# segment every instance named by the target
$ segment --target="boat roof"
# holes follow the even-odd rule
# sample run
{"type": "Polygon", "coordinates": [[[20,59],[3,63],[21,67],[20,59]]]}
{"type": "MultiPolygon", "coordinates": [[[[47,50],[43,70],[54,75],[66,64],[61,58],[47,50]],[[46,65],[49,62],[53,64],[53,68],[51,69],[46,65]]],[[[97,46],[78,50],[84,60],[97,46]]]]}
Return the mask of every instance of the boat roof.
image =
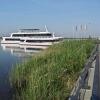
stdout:
{"type": "Polygon", "coordinates": [[[40,29],[19,29],[20,32],[31,32],[40,31],[40,29]]]}
{"type": "Polygon", "coordinates": [[[54,34],[50,32],[42,32],[38,31],[40,32],[36,31],[18,31],[20,32],[10,33],[13,34],[54,34]]]}

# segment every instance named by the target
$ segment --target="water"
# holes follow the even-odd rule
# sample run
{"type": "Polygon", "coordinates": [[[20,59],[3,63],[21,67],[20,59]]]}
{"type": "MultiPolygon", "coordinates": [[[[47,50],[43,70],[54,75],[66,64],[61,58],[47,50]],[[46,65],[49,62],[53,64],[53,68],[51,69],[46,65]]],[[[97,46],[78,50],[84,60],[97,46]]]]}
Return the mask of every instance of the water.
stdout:
{"type": "Polygon", "coordinates": [[[0,100],[11,100],[10,88],[9,79],[9,74],[11,70],[12,66],[13,68],[16,63],[20,63],[30,58],[36,53],[40,52],[40,50],[37,50],[33,48],[31,48],[23,47],[21,48],[17,46],[12,45],[14,46],[2,45],[0,45],[0,100]]]}

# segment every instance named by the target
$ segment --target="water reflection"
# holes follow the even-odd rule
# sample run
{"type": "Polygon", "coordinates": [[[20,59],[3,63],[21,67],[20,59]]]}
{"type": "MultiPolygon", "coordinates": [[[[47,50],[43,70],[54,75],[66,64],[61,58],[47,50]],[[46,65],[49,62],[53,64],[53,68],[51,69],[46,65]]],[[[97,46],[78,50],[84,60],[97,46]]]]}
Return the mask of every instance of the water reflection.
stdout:
{"type": "Polygon", "coordinates": [[[9,80],[9,74],[11,70],[12,67],[15,67],[15,64],[18,63],[22,62],[24,59],[24,61],[28,59],[34,55],[35,54],[41,52],[41,47],[38,47],[34,48],[36,47],[25,46],[21,46],[14,44],[8,44],[10,45],[6,44],[1,44],[0,47],[0,100],[11,100],[11,96],[10,91],[9,93],[11,87],[10,86],[8,78],[9,80]]]}
{"type": "Polygon", "coordinates": [[[39,47],[35,46],[23,46],[22,44],[22,46],[14,44],[8,44],[10,45],[6,44],[1,44],[1,46],[3,50],[3,51],[7,51],[11,53],[13,55],[19,57],[28,57],[40,52],[42,49],[42,48],[38,46],[39,47]]]}

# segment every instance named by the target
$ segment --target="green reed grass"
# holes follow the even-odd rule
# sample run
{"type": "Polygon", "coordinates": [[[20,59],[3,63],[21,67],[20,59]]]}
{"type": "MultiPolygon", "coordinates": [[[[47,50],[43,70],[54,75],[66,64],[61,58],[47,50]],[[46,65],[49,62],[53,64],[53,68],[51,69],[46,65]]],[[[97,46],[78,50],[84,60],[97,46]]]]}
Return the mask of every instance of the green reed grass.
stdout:
{"type": "Polygon", "coordinates": [[[84,64],[90,55],[91,52],[94,47],[94,42],[90,40],[83,40],[79,41],[65,41],[58,44],[55,44],[51,46],[47,49],[40,53],[34,56],[31,60],[26,62],[26,63],[21,64],[17,64],[15,68],[12,70],[10,78],[11,85],[14,91],[14,100],[62,100],[66,99],[69,95],[81,71],[84,66],[84,64]]]}

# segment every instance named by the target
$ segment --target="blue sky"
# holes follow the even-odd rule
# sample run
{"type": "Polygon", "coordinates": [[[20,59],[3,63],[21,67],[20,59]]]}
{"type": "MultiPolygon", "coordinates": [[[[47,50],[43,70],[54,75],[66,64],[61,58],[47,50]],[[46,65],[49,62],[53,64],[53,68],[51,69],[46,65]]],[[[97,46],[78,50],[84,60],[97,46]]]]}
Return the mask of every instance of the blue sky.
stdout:
{"type": "Polygon", "coordinates": [[[11,32],[16,31],[20,28],[39,28],[43,29],[45,24],[46,26],[47,24],[48,29],[53,32],[53,31],[57,33],[56,34],[63,36],[69,37],[73,36],[73,32],[74,34],[75,32],[76,36],[80,36],[81,33],[83,36],[87,35],[97,35],[98,37],[100,30],[100,0],[0,0],[0,32],[3,33],[7,33],[11,32]],[[81,23],[84,27],[85,24],[87,24],[87,31],[80,31],[80,27],[81,23]],[[76,33],[75,30],[72,28],[77,25],[78,26],[78,30],[76,33]]]}

